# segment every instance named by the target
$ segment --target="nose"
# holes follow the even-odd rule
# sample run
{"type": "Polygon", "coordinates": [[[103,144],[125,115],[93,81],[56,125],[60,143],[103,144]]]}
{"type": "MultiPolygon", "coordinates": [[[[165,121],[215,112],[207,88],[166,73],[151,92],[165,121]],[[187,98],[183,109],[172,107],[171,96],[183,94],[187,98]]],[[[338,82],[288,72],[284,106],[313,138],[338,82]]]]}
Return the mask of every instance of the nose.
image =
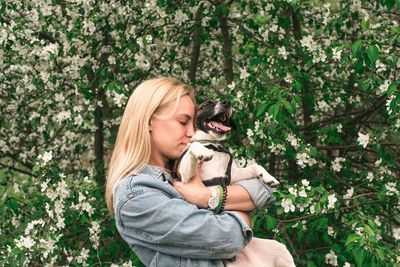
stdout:
{"type": "Polygon", "coordinates": [[[230,102],[228,101],[221,101],[221,103],[220,101],[221,105],[225,107],[230,106],[230,102]]]}
{"type": "Polygon", "coordinates": [[[192,136],[193,136],[195,132],[195,128],[193,123],[191,123],[187,129],[186,134],[186,135],[188,138],[192,138],[192,136]]]}

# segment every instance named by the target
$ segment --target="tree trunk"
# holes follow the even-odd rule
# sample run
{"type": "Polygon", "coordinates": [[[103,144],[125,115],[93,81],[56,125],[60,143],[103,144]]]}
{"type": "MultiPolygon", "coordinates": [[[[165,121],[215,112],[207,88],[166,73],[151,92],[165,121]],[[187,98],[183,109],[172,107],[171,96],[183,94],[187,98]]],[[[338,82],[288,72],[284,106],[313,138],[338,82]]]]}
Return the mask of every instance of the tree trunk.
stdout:
{"type": "Polygon", "coordinates": [[[188,77],[191,83],[191,84],[195,84],[196,79],[196,75],[198,64],[200,53],[201,40],[202,28],[201,24],[202,20],[203,5],[201,3],[198,8],[195,16],[195,20],[193,36],[192,47],[191,59],[190,61],[188,77]]]}

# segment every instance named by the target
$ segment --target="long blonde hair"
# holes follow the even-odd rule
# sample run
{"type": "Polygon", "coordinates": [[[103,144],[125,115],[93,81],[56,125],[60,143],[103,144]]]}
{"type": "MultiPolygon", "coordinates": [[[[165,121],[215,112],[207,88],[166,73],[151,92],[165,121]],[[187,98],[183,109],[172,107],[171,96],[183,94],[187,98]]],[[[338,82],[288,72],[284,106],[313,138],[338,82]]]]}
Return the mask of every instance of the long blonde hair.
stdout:
{"type": "Polygon", "coordinates": [[[127,176],[135,174],[149,161],[151,152],[151,143],[149,129],[150,120],[171,103],[175,101],[174,113],[178,107],[179,101],[182,96],[189,95],[195,103],[193,90],[187,85],[173,78],[166,77],[162,77],[144,81],[136,88],[130,97],[123,115],[111,159],[107,176],[105,196],[108,209],[112,214],[113,210],[113,191],[118,182],[127,176]]]}

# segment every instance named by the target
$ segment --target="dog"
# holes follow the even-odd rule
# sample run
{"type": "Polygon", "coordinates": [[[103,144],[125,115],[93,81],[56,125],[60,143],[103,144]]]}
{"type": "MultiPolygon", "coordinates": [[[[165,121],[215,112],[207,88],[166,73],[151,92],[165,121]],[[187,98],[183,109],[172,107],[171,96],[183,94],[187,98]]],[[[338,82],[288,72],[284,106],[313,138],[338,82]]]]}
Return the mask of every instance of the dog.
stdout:
{"type": "MultiPolygon", "coordinates": [[[[242,168],[238,166],[230,153],[223,146],[222,141],[226,140],[228,133],[236,127],[232,119],[232,108],[229,102],[225,101],[206,101],[197,108],[196,113],[196,131],[190,142],[179,158],[175,162],[174,172],[178,179],[187,184],[194,175],[199,162],[203,161],[200,172],[203,182],[206,186],[222,185],[226,185],[246,179],[259,178],[265,183],[272,187],[278,186],[279,182],[265,170],[261,165],[255,164],[242,168]]],[[[254,266],[273,267],[295,267],[293,257],[284,245],[274,240],[264,239],[253,237],[249,244],[236,255],[234,261],[225,261],[226,267],[250,267],[254,266]]]]}
{"type": "Polygon", "coordinates": [[[271,187],[276,187],[280,183],[261,166],[257,164],[253,164],[243,168],[239,167],[228,151],[224,147],[222,143],[227,137],[227,133],[236,128],[232,118],[232,108],[229,102],[216,100],[217,101],[206,101],[199,106],[196,111],[196,131],[189,144],[175,164],[175,172],[179,180],[184,183],[188,183],[195,173],[199,161],[203,161],[202,167],[200,173],[204,184],[208,186],[217,185],[228,185],[245,179],[258,178],[271,187]]]}

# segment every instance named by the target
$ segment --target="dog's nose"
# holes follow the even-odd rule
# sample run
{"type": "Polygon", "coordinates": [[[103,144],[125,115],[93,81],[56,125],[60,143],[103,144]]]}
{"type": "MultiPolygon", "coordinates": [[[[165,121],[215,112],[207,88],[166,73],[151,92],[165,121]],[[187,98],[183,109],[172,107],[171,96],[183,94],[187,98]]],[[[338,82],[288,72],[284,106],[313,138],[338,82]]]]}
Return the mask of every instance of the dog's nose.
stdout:
{"type": "Polygon", "coordinates": [[[228,101],[221,101],[221,104],[224,106],[230,106],[230,102],[228,101]]]}

